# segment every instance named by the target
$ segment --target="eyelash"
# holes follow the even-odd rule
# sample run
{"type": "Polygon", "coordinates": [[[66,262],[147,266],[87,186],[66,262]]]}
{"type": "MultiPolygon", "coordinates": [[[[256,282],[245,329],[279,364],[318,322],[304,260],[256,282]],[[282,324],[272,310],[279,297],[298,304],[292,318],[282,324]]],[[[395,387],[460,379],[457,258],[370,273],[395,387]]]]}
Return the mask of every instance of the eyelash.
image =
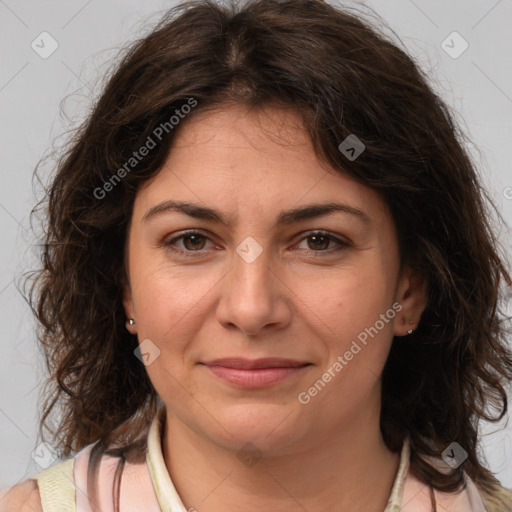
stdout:
{"type": "MultiPolygon", "coordinates": [[[[204,253],[204,248],[196,251],[177,249],[175,243],[177,241],[192,235],[197,235],[209,240],[209,237],[200,231],[194,230],[189,230],[176,237],[164,242],[164,245],[172,251],[176,253],[185,254],[188,256],[193,257],[202,256],[204,253]]],[[[350,244],[339,239],[324,231],[313,231],[308,233],[297,242],[299,243],[314,236],[321,236],[337,243],[339,247],[333,250],[328,249],[315,251],[313,250],[307,250],[308,252],[315,253],[327,253],[327,255],[338,252],[350,246],[350,244]]]]}

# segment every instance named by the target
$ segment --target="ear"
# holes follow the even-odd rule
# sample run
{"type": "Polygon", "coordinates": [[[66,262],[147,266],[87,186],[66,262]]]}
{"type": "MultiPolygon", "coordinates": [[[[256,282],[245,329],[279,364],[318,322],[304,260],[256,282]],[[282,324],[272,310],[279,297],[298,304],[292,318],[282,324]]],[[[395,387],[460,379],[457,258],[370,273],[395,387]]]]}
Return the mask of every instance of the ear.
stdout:
{"type": "Polygon", "coordinates": [[[125,311],[126,319],[126,327],[128,331],[132,334],[137,334],[137,329],[136,324],[130,325],[128,321],[130,319],[136,319],[135,314],[135,310],[132,297],[131,287],[129,283],[123,278],[123,306],[125,311]]]}
{"type": "Polygon", "coordinates": [[[403,307],[396,316],[394,327],[394,336],[407,336],[409,330],[416,330],[420,321],[422,315],[428,303],[427,284],[425,279],[420,271],[409,266],[405,266],[400,273],[395,300],[403,307]]]}

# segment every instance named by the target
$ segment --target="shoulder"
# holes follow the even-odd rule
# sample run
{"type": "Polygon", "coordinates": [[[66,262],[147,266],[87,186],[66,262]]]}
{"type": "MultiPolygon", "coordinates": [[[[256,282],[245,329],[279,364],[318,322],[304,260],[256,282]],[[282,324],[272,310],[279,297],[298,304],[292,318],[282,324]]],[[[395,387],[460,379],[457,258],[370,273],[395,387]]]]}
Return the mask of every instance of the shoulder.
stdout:
{"type": "Polygon", "coordinates": [[[54,465],[30,477],[26,480],[14,486],[0,490],[0,512],[43,512],[47,509],[51,511],[61,509],[61,505],[67,505],[63,507],[70,512],[74,509],[74,496],[75,492],[73,478],[73,458],[54,465]]]}
{"type": "Polygon", "coordinates": [[[38,486],[36,480],[30,479],[13,486],[0,491],[0,500],[2,512],[43,512],[38,486]]]}

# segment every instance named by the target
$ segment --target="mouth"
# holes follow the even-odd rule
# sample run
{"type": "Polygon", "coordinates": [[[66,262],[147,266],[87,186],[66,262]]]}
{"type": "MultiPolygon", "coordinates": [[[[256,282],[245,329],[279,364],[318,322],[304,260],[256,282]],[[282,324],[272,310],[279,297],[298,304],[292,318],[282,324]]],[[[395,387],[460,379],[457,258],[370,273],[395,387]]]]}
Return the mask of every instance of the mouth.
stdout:
{"type": "Polygon", "coordinates": [[[257,359],[253,360],[237,358],[224,358],[201,363],[203,365],[217,377],[237,387],[247,389],[254,389],[267,387],[282,381],[292,376],[302,374],[312,363],[304,362],[289,359],[269,358],[257,359]]]}
{"type": "Polygon", "coordinates": [[[289,359],[275,358],[265,358],[250,360],[251,359],[235,358],[225,358],[204,362],[205,366],[221,366],[226,368],[241,369],[255,369],[278,368],[296,368],[305,366],[311,363],[308,363],[289,359]]]}

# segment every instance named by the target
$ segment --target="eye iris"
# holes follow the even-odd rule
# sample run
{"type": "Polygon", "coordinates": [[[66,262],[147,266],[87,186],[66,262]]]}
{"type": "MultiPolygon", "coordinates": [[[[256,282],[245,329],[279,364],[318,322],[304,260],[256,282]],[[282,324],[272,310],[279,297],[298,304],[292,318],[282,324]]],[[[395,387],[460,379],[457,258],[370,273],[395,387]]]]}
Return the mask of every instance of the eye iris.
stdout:
{"type": "Polygon", "coordinates": [[[329,239],[327,237],[320,235],[314,235],[309,237],[309,240],[313,240],[314,242],[312,247],[318,249],[326,249],[329,243],[329,239]],[[318,243],[316,242],[320,242],[320,244],[318,243]]]}
{"type": "Polygon", "coordinates": [[[196,249],[202,249],[202,246],[198,248],[196,244],[199,238],[200,241],[202,239],[204,245],[204,237],[201,236],[203,235],[192,234],[184,237],[184,244],[186,248],[191,250],[196,249]],[[196,241],[192,243],[192,247],[191,248],[187,242],[189,240],[194,240],[196,241]]]}

